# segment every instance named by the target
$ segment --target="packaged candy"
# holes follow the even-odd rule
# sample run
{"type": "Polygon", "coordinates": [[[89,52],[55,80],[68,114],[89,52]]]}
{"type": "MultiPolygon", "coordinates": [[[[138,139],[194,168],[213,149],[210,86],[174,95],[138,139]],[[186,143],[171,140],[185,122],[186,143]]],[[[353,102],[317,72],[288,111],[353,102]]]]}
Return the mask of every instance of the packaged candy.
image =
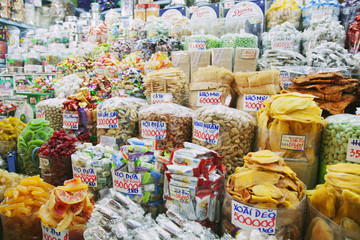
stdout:
{"type": "Polygon", "coordinates": [[[277,67],[278,66],[304,66],[306,63],[306,58],[302,55],[300,53],[289,50],[276,50],[272,49],[274,50],[266,50],[262,56],[258,63],[260,70],[267,70],[271,68],[271,66],[277,67]]]}
{"type": "Polygon", "coordinates": [[[302,24],[304,29],[308,28],[311,24],[311,22],[318,22],[324,19],[325,18],[329,17],[337,21],[339,20],[340,10],[340,5],[337,0],[321,0],[317,1],[311,0],[307,5],[302,8],[302,24]]]}
{"type": "Polygon", "coordinates": [[[355,17],[355,21],[350,24],[348,29],[347,32],[347,37],[346,46],[349,51],[349,52],[354,54],[358,53],[359,49],[360,30],[359,28],[360,24],[360,16],[359,14],[355,17]]]}
{"type": "Polygon", "coordinates": [[[82,84],[83,79],[78,77],[76,74],[70,74],[60,79],[54,80],[54,85],[53,85],[56,97],[65,98],[76,93],[80,88],[81,82],[82,84]]]}
{"type": "Polygon", "coordinates": [[[296,29],[300,29],[301,10],[297,5],[296,1],[292,0],[275,0],[266,14],[266,27],[268,31],[273,27],[274,27],[283,23],[288,22],[294,25],[296,29]]]}
{"type": "Polygon", "coordinates": [[[186,38],[184,46],[185,50],[202,50],[215,48],[219,48],[220,46],[220,40],[218,37],[211,35],[193,35],[186,38]]]}

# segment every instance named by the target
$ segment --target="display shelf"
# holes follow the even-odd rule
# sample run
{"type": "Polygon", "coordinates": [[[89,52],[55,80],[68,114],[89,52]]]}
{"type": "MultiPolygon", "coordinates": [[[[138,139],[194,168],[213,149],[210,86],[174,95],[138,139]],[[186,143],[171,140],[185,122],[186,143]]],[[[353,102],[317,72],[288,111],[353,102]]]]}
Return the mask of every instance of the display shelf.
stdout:
{"type": "Polygon", "coordinates": [[[38,27],[36,26],[27,24],[20,22],[13,21],[8,19],[0,18],[0,23],[7,25],[13,26],[17,27],[21,29],[37,29],[38,27]]]}

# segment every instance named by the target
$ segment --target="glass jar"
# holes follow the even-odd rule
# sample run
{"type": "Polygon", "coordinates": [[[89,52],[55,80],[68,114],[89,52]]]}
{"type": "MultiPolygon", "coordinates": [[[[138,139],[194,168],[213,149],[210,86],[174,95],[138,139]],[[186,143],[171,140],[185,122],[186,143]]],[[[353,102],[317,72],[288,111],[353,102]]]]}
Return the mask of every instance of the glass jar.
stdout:
{"type": "Polygon", "coordinates": [[[153,19],[154,18],[158,18],[159,16],[160,5],[158,4],[149,4],[147,9],[146,10],[146,19],[149,20],[153,19]]]}
{"type": "Polygon", "coordinates": [[[23,67],[23,64],[22,57],[20,53],[14,53],[12,54],[6,54],[6,66],[9,72],[17,72],[15,68],[22,67],[23,67]]]}
{"type": "Polygon", "coordinates": [[[51,12],[49,7],[44,6],[41,8],[40,19],[40,27],[43,28],[48,28],[51,24],[51,12]]]}
{"type": "Polygon", "coordinates": [[[146,21],[146,5],[142,4],[138,4],[135,6],[134,15],[134,19],[139,19],[145,21],[146,21]]]}
{"type": "Polygon", "coordinates": [[[95,20],[99,20],[100,18],[100,5],[98,3],[94,2],[92,3],[91,4],[91,11],[92,19],[95,20]]]}
{"type": "Polygon", "coordinates": [[[55,186],[63,185],[64,181],[73,178],[71,157],[57,156],[59,157],[52,157],[44,156],[40,154],[39,157],[40,158],[42,162],[48,162],[48,168],[46,167],[41,168],[41,178],[46,182],[55,186]]]}

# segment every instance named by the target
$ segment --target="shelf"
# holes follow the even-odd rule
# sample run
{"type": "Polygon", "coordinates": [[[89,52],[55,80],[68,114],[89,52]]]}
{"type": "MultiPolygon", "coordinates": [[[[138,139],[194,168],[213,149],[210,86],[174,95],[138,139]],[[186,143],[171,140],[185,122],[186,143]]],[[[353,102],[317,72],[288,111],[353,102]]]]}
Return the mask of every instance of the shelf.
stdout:
{"type": "Polygon", "coordinates": [[[8,19],[0,18],[0,23],[7,25],[13,26],[17,27],[21,29],[36,29],[39,27],[32,25],[27,24],[20,22],[16,22],[8,19]]]}

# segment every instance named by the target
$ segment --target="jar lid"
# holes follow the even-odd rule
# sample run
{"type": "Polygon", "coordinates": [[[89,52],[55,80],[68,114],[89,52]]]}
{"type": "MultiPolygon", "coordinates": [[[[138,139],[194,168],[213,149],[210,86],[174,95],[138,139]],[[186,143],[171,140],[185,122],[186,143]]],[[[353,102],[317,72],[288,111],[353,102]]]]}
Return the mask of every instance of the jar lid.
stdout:
{"type": "Polygon", "coordinates": [[[147,5],[149,6],[147,7],[155,7],[160,8],[160,5],[158,4],[152,3],[147,5]]]}
{"type": "Polygon", "coordinates": [[[65,20],[68,22],[72,22],[77,21],[77,17],[75,16],[66,16],[65,20]]]}
{"type": "Polygon", "coordinates": [[[84,12],[80,13],[80,18],[91,18],[92,14],[91,16],[91,13],[87,12],[84,12]]]}
{"type": "Polygon", "coordinates": [[[146,5],[144,4],[138,4],[134,7],[139,8],[146,8],[146,5]]]}

